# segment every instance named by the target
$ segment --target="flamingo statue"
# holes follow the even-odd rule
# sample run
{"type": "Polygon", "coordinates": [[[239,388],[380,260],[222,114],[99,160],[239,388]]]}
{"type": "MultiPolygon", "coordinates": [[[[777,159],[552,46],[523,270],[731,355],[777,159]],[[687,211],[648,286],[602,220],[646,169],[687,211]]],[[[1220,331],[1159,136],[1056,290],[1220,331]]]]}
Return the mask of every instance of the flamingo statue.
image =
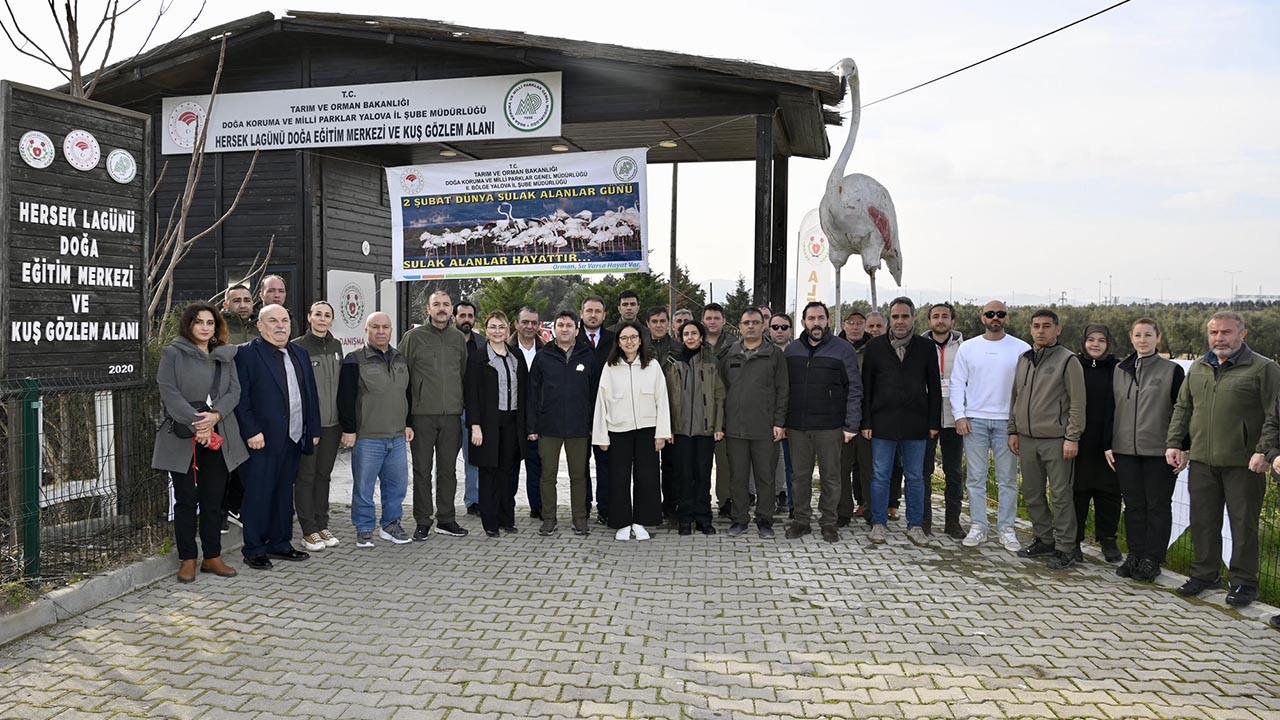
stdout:
{"type": "Polygon", "coordinates": [[[837,312],[840,312],[840,272],[851,254],[860,254],[864,271],[869,275],[872,307],[878,306],[876,291],[876,273],[884,261],[896,283],[901,286],[902,260],[896,212],[888,191],[875,179],[861,173],[843,174],[856,140],[861,112],[858,70],[853,59],[845,58],[839,62],[841,80],[849,89],[851,113],[847,140],[829,176],[825,192],[819,207],[820,225],[829,242],[829,256],[835,270],[837,312]]]}

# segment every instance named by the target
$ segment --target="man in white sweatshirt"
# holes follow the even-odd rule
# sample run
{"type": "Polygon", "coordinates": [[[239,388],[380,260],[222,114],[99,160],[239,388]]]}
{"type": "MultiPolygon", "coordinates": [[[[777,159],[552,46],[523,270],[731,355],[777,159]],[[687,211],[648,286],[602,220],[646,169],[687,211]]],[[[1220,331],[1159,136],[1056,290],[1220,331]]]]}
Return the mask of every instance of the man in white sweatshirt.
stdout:
{"type": "Polygon", "coordinates": [[[1011,553],[1021,548],[1014,531],[1018,503],[1017,458],[1008,446],[1008,425],[1012,386],[1019,356],[1031,348],[1027,343],[1005,333],[1009,315],[1007,306],[1001,301],[991,301],[984,306],[981,318],[985,333],[962,343],[955,358],[950,380],[950,401],[955,420],[955,432],[963,438],[967,466],[966,483],[970,499],[971,526],[962,543],[968,547],[975,547],[986,541],[989,531],[987,504],[987,483],[989,457],[994,457],[999,497],[997,524],[1001,544],[1011,553]]]}

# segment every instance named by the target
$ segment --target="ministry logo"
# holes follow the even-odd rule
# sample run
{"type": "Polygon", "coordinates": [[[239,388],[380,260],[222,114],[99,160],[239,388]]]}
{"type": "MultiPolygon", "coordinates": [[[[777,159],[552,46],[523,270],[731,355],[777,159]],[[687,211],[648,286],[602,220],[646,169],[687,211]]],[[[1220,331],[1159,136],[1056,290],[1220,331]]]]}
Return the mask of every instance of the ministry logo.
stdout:
{"type": "Polygon", "coordinates": [[[509,89],[504,100],[504,111],[507,122],[515,129],[525,132],[531,132],[542,128],[552,117],[554,106],[554,97],[549,87],[541,81],[530,78],[518,82],[509,89]]]}
{"type": "Polygon", "coordinates": [[[356,328],[364,317],[364,301],[362,289],[355,283],[347,283],[342,290],[340,297],[340,313],[343,321],[350,328],[356,328]]]}

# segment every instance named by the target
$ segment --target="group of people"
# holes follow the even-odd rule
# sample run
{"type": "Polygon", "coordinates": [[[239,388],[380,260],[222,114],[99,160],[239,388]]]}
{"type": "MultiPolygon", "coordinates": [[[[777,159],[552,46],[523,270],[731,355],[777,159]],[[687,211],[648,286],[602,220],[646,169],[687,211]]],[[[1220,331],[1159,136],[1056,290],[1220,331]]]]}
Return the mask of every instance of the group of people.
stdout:
{"type": "Polygon", "coordinates": [[[185,308],[176,341],[163,352],[158,378],[167,418],[157,437],[154,465],[173,475],[180,582],[191,582],[197,572],[235,574],[220,558],[219,533],[231,477],[240,477],[246,565],[269,569],[272,559],[298,560],[339,542],[328,526],[329,478],[339,446],[352,447],[353,515],[357,547],[469,534],[456,518],[456,459],[462,450],[477,479],[464,498],[490,538],[516,532],[515,498],[522,461],[530,509],[545,537],[558,533],[557,476],[562,455],[569,473],[569,517],[574,535],[589,534],[591,504],[619,541],[648,539],[656,527],[714,535],[712,494],[732,536],[774,537],[774,515],[789,513],[788,540],[812,533],[814,469],[818,479],[818,529],[826,542],[840,542],[840,529],[863,518],[874,544],[882,544],[904,498],[907,540],[925,545],[933,531],[930,481],[940,453],[944,479],[944,533],[973,548],[989,540],[987,477],[992,465],[998,489],[996,537],[1007,550],[1063,570],[1079,562],[1090,504],[1102,553],[1121,576],[1151,582],[1161,573],[1172,525],[1171,501],[1177,475],[1189,465],[1195,567],[1179,592],[1190,597],[1219,586],[1222,512],[1226,507],[1234,535],[1227,602],[1242,607],[1258,596],[1258,528],[1267,470],[1280,471],[1280,367],[1248,349],[1244,319],[1234,312],[1217,312],[1208,323],[1209,352],[1185,370],[1159,354],[1160,327],[1153,318],[1139,318],[1128,330],[1134,353],[1120,360],[1109,328],[1090,324],[1076,353],[1061,343],[1062,325],[1053,310],[1037,310],[1028,318],[1031,346],[1007,332],[1011,311],[998,300],[983,306],[981,336],[963,339],[949,303],[928,308],[928,333],[915,334],[917,307],[906,296],[892,300],[888,313],[849,311],[836,335],[824,303],[806,304],[797,329],[789,315],[751,306],[736,317],[738,334],[727,333],[724,308],[712,302],[697,320],[689,310],[650,309],[641,320],[638,296],[622,293],[617,324],[605,328],[606,304],[596,296],[553,316],[551,341],[543,342],[539,310],[525,306],[513,321],[499,310],[481,315],[474,304],[438,291],[429,296],[426,321],[392,345],[392,321],[384,312],[368,315],[365,344],[347,354],[329,332],[334,310],[324,300],[311,305],[304,334],[292,340],[282,281],[265,280],[255,323],[251,292],[241,285],[227,291],[223,312],[201,302],[185,308]],[[1024,548],[1015,536],[1019,468],[1034,537],[1024,548]],[[414,533],[401,527],[412,456],[414,533]],[[295,507],[305,551],[290,543],[295,507]],[[1116,541],[1123,508],[1128,557],[1116,541]],[[969,493],[969,527],[960,525],[965,490],[969,493]],[[204,560],[197,565],[196,514],[204,560]]]}

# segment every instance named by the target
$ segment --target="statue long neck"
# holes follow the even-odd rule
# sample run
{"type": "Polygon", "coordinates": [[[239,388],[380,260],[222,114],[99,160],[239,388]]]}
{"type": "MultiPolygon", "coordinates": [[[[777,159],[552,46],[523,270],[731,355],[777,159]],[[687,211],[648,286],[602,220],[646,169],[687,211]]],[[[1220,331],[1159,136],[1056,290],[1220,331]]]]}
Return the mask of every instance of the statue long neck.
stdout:
{"type": "Polygon", "coordinates": [[[851,108],[848,135],[845,144],[832,170],[828,180],[828,189],[833,188],[837,186],[845,174],[845,169],[854,147],[860,121],[861,110],[859,82],[855,79],[850,83],[847,77],[843,80],[848,85],[851,108]]]}

